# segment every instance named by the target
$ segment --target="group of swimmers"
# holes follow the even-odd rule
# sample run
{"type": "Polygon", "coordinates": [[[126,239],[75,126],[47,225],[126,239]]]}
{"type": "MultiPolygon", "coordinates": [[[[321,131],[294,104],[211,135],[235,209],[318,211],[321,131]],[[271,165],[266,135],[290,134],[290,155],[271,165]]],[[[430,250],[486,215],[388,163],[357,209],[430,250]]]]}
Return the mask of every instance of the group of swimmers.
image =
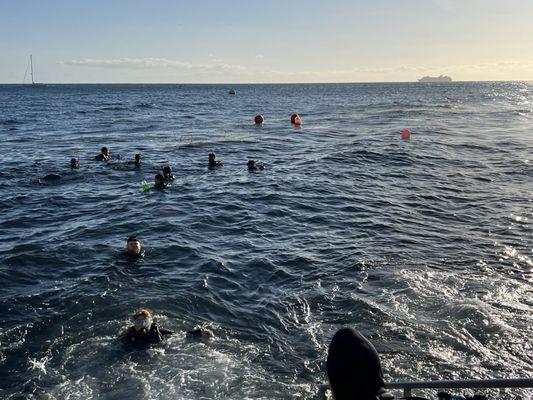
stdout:
{"type": "MultiPolygon", "coordinates": [[[[162,174],[160,173],[156,174],[154,181],[154,188],[161,189],[166,188],[169,183],[175,179],[174,175],[172,174],[172,170],[171,166],[167,165],[162,168],[162,174]]],[[[94,157],[94,161],[110,161],[110,156],[109,149],[106,147],[102,147],[100,154],[94,157]]],[[[141,168],[142,157],[140,153],[135,154],[133,163],[136,168],[141,168]]],[[[71,161],[71,168],[76,168],[80,165],[74,157],[71,161]],[[74,164],[72,163],[77,162],[74,164]]],[[[117,157],[120,159],[121,157],[117,157]]]]}
{"type": "MultiPolygon", "coordinates": [[[[132,319],[134,324],[122,335],[123,342],[128,345],[137,348],[144,348],[153,344],[165,342],[166,337],[172,335],[172,331],[160,327],[154,323],[152,313],[148,310],[142,309],[135,312],[132,319]]],[[[153,187],[157,189],[164,189],[171,182],[175,179],[170,165],[166,165],[162,167],[162,173],[158,173],[155,177],[153,187]]],[[[126,253],[129,257],[138,258],[144,257],[145,251],[142,247],[141,242],[134,236],[127,238],[126,253]]],[[[197,326],[187,334],[194,337],[211,338],[215,335],[209,328],[197,326]]],[[[211,152],[208,156],[208,163],[207,165],[209,169],[216,169],[223,166],[223,161],[217,160],[215,152],[211,152]]],[[[93,158],[94,161],[105,162],[111,160],[109,149],[103,146],[100,153],[93,158]]],[[[253,160],[248,160],[247,167],[249,172],[264,170],[264,165],[253,160]]],[[[62,177],[57,174],[48,174],[39,181],[43,183],[48,182],[53,182],[58,180],[62,177]]],[[[142,157],[140,153],[134,155],[133,165],[137,168],[141,168],[142,162],[142,157]]],[[[79,158],[71,158],[69,165],[71,169],[76,169],[80,168],[79,158]]],[[[119,154],[117,160],[123,159],[119,154]]]]}
{"type": "MultiPolygon", "coordinates": [[[[156,174],[153,187],[157,189],[163,189],[167,187],[169,183],[175,179],[175,176],[173,175],[171,166],[167,165],[162,168],[162,174],[160,173],[156,174]]],[[[223,162],[216,159],[216,154],[212,151],[208,156],[208,169],[216,169],[223,166],[223,162]]],[[[253,159],[247,161],[247,169],[251,172],[263,170],[265,168],[264,164],[253,159]]],[[[94,161],[109,161],[110,159],[109,149],[106,147],[102,147],[101,153],[94,157],[94,161]]],[[[136,168],[141,168],[141,163],[142,157],[140,153],[135,154],[133,163],[136,168]]],[[[79,161],[73,157],[70,162],[70,167],[74,169],[79,167],[79,161]]]]}
{"type": "MultiPolygon", "coordinates": [[[[327,363],[327,372],[331,388],[336,400],[351,399],[366,399],[387,398],[378,354],[370,342],[355,330],[346,328],[336,333],[329,348],[327,363]]],[[[152,311],[143,308],[135,311],[132,317],[132,324],[120,335],[120,339],[126,347],[139,350],[146,349],[154,345],[163,345],[174,332],[155,323],[152,311]]],[[[139,239],[131,235],[126,241],[126,255],[131,258],[137,259],[145,257],[145,251],[139,239]]],[[[174,178],[170,164],[162,167],[162,172],[156,175],[154,181],[154,188],[164,189],[174,178]]],[[[204,339],[208,340],[214,337],[213,331],[207,327],[197,326],[186,332],[189,337],[204,339]]],[[[217,159],[215,153],[210,153],[208,157],[208,169],[215,169],[223,166],[223,162],[217,159]]],[[[94,161],[110,161],[109,148],[103,147],[98,155],[94,157],[94,161]]],[[[253,160],[248,160],[247,165],[248,171],[258,171],[264,169],[264,165],[253,160]]],[[[142,154],[135,154],[133,163],[136,168],[141,168],[142,154]]],[[[80,168],[79,159],[73,158],[70,161],[70,169],[80,168]]]]}
{"type": "MultiPolygon", "coordinates": [[[[172,175],[172,168],[168,165],[163,167],[162,172],[155,175],[153,188],[157,189],[165,189],[171,181],[176,178],[172,175]]],[[[248,160],[247,164],[247,168],[249,172],[261,171],[265,168],[264,164],[255,160],[248,160]]],[[[211,152],[208,157],[208,169],[215,169],[223,166],[222,161],[216,160],[216,156],[215,153],[211,152]]],[[[102,147],[100,153],[94,157],[94,161],[110,161],[110,156],[109,149],[106,147],[102,147]]],[[[58,174],[53,173],[47,175],[39,180],[42,183],[50,183],[59,181],[62,177],[58,174]]],[[[292,114],[290,118],[291,123],[298,127],[302,125],[302,120],[298,114],[292,114]]],[[[142,157],[140,153],[135,154],[133,163],[136,168],[141,168],[142,157]]],[[[79,160],[73,157],[70,161],[70,169],[76,169],[80,167],[79,160]]],[[[253,119],[257,125],[261,125],[265,120],[262,115],[258,115],[253,119]]],[[[147,190],[153,187],[146,186],[142,189],[147,190]]],[[[122,159],[122,157],[118,154],[117,159],[122,159]]]]}
{"type": "MultiPolygon", "coordinates": [[[[386,391],[379,356],[372,343],[361,334],[352,328],[343,328],[334,335],[328,350],[326,369],[331,390],[336,400],[346,400],[359,399],[364,400],[389,399],[394,398],[386,391]]],[[[145,349],[151,346],[164,343],[175,332],[164,328],[155,323],[153,313],[147,309],[139,309],[132,315],[132,325],[119,337],[125,346],[137,349],[145,349]]],[[[154,178],[154,188],[163,189],[175,179],[170,165],[166,165],[154,178]]],[[[146,254],[138,237],[132,236],[127,239],[126,248],[127,257],[142,258],[146,254]]],[[[191,337],[209,339],[214,337],[213,331],[206,327],[196,326],[186,334],[191,337]]],[[[211,152],[208,157],[208,169],[215,169],[223,166],[223,162],[216,159],[215,153],[211,152]]],[[[110,161],[110,156],[108,147],[102,147],[101,153],[94,157],[94,161],[110,161]]],[[[264,165],[250,159],[247,163],[248,172],[264,170],[264,165]]],[[[142,157],[139,153],[135,155],[133,163],[136,168],[141,168],[142,157]]],[[[80,168],[79,159],[73,158],[70,161],[70,169],[80,168]]],[[[290,121],[296,125],[302,124],[298,115],[292,115],[290,121]]],[[[261,123],[265,120],[261,116],[261,121],[255,121],[261,123]]]]}
{"type": "MultiPolygon", "coordinates": [[[[172,168],[169,164],[162,167],[162,172],[155,175],[153,186],[145,185],[144,190],[148,190],[152,188],[159,189],[165,189],[175,178],[172,172],[172,168]]],[[[208,162],[207,167],[212,170],[223,166],[223,162],[216,159],[216,154],[212,151],[208,156],[208,162]]],[[[247,168],[249,172],[263,171],[265,168],[264,164],[253,159],[247,161],[247,168]]],[[[55,173],[51,173],[38,180],[41,183],[56,183],[61,179],[61,175],[55,173]]],[[[109,149],[106,147],[102,147],[100,154],[99,154],[92,159],[95,161],[110,161],[110,156],[109,149]]],[[[136,169],[140,169],[142,165],[142,157],[140,153],[135,154],[135,155],[132,163],[136,169]]],[[[75,158],[70,159],[69,167],[72,169],[76,169],[80,168],[79,159],[75,158]]],[[[119,154],[116,159],[121,161],[122,157],[119,154]]]]}

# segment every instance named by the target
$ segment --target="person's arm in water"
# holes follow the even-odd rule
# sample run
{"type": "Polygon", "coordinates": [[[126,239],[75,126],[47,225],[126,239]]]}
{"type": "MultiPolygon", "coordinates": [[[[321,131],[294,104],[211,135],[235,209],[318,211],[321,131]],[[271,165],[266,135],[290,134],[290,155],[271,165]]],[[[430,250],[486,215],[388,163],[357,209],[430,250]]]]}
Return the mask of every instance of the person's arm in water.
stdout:
{"type": "Polygon", "coordinates": [[[153,323],[150,329],[150,339],[151,343],[158,343],[163,342],[165,341],[165,337],[171,335],[173,332],[169,330],[162,328],[160,328],[157,324],[153,323]]]}
{"type": "Polygon", "coordinates": [[[168,336],[174,334],[174,332],[170,330],[164,328],[160,328],[160,327],[158,328],[160,333],[164,336],[168,336]]]}

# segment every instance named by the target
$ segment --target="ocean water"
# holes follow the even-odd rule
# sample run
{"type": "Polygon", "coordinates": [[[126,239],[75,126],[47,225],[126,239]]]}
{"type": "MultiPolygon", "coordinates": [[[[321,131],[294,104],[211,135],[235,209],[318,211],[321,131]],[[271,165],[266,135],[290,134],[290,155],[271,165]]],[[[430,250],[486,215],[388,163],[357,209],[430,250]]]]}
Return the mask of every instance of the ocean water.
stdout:
{"type": "MultiPolygon", "coordinates": [[[[43,87],[0,86],[0,362],[0,399],[321,399],[328,342],[339,327],[352,325],[371,339],[381,354],[386,380],[522,377],[533,376],[532,328],[533,324],[533,82],[503,83],[271,85],[236,85],[237,94],[229,97],[227,85],[51,85],[43,87]],[[132,312],[142,306],[154,310],[158,323],[177,332],[164,347],[127,353],[116,338],[129,325],[132,312]],[[178,179],[164,192],[140,190],[168,162],[178,179]],[[131,261],[123,255],[126,237],[136,234],[148,252],[143,260],[131,261]],[[211,327],[217,337],[210,341],[190,340],[184,332],[198,324],[211,327]],[[125,158],[105,163],[90,161],[104,145],[125,158]],[[212,172],[206,168],[208,152],[215,151],[225,166],[212,172]],[[264,162],[266,170],[249,174],[245,162],[251,158],[264,162]],[[40,185],[39,179],[52,172],[63,176],[57,183],[40,185]],[[144,156],[141,171],[128,163],[138,151],[144,156]],[[304,119],[301,129],[290,124],[289,116],[296,111],[304,119]],[[70,172],[68,162],[71,157],[79,157],[82,169],[70,172]],[[266,124],[254,126],[252,117],[261,112],[266,124]],[[400,140],[402,129],[412,129],[412,140],[400,140]]],[[[531,399],[532,391],[494,392],[503,398],[510,393],[531,399]]]]}

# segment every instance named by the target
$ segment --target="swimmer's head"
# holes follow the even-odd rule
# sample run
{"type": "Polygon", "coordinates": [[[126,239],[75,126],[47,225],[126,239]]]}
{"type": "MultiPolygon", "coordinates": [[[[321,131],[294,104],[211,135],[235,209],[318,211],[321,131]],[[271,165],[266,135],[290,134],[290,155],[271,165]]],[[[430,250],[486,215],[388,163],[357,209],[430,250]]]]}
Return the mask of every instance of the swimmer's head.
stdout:
{"type": "Polygon", "coordinates": [[[102,147],[101,149],[101,153],[106,156],[109,156],[109,151],[107,147],[102,147]]]}
{"type": "Polygon", "coordinates": [[[249,160],[247,163],[248,169],[254,169],[255,167],[255,160],[249,160]]]}
{"type": "Polygon", "coordinates": [[[158,173],[155,177],[154,182],[155,186],[158,187],[163,187],[165,186],[164,179],[163,175],[159,174],[158,173]]]}
{"type": "Polygon", "coordinates": [[[216,156],[214,152],[211,152],[209,155],[209,160],[208,162],[210,167],[215,167],[221,163],[216,161],[216,156]]]}
{"type": "Polygon", "coordinates": [[[73,168],[77,168],[79,167],[79,163],[77,159],[76,158],[72,158],[70,161],[70,168],[75,169],[73,168]]]}
{"type": "Polygon", "coordinates": [[[150,310],[144,309],[140,309],[135,312],[133,316],[134,328],[137,331],[145,330],[149,330],[151,326],[153,319],[153,315],[150,310]]]}
{"type": "Polygon", "coordinates": [[[134,236],[130,236],[127,241],[127,253],[133,255],[140,255],[142,250],[140,241],[134,236]]]}
{"type": "Polygon", "coordinates": [[[142,157],[140,153],[136,153],[138,154],[135,154],[135,162],[136,164],[140,164],[141,162],[142,157]]]}
{"type": "Polygon", "coordinates": [[[166,179],[166,177],[170,177],[172,174],[172,170],[170,166],[165,166],[164,168],[163,166],[162,172],[163,170],[163,175],[166,179]]]}

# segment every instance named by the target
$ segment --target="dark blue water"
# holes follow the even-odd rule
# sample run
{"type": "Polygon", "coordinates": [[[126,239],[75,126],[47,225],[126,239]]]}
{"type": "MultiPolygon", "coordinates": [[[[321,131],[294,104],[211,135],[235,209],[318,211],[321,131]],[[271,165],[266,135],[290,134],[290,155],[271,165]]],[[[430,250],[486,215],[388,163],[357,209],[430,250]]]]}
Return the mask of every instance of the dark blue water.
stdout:
{"type": "Polygon", "coordinates": [[[0,307],[0,398],[89,399],[168,399],[319,398],[319,385],[325,381],[324,362],[330,338],[340,326],[355,326],[371,339],[381,353],[387,379],[522,377],[532,375],[533,159],[533,83],[507,83],[288,85],[243,85],[230,97],[226,86],[162,85],[53,85],[37,88],[0,86],[0,307]],[[128,326],[131,313],[140,307],[150,307],[160,324],[177,332],[164,348],[128,354],[115,339],[128,326]],[[165,192],[140,191],[168,161],[178,178],[165,192]],[[122,256],[127,236],[137,234],[148,252],[144,259],[135,263],[122,256]],[[197,324],[211,326],[217,337],[205,343],[188,339],[184,332],[197,324]],[[125,160],[100,163],[90,161],[104,144],[125,160]],[[208,152],[215,151],[225,167],[211,172],[206,167],[208,152]],[[245,165],[249,157],[266,163],[265,171],[249,174],[245,165]],[[57,184],[40,185],[37,179],[53,172],[64,176],[57,184]],[[289,123],[289,115],[297,111],[305,122],[300,130],[289,123]],[[127,163],[141,151],[144,165],[140,172],[127,163]],[[82,169],[71,172],[66,165],[71,157],[79,156],[82,169]],[[406,127],[414,132],[410,141],[401,141],[399,132],[406,127]],[[263,126],[254,126],[252,117],[261,112],[267,120],[263,126]]]}

